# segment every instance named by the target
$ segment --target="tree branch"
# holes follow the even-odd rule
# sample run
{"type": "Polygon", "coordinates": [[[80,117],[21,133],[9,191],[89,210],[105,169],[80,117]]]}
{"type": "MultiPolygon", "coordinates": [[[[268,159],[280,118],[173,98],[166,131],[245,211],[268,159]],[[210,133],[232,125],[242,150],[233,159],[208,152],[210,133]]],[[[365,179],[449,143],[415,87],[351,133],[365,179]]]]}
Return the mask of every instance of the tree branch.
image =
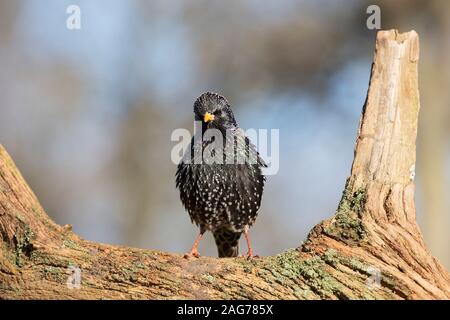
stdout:
{"type": "Polygon", "coordinates": [[[419,106],[417,71],[419,48],[417,35],[414,31],[402,34],[392,31],[382,31],[377,34],[376,49],[368,95],[363,111],[356,143],[354,163],[335,216],[313,228],[305,242],[299,247],[274,256],[250,260],[237,258],[221,259],[206,257],[186,260],[180,255],[91,242],[81,239],[71,231],[70,226],[59,227],[46,214],[5,150],[0,147],[0,299],[165,299],[184,298],[207,299],[397,299],[450,298],[450,275],[427,250],[415,220],[414,187],[415,144],[419,106]],[[81,268],[81,287],[70,289],[67,284],[69,265],[81,268]]]}

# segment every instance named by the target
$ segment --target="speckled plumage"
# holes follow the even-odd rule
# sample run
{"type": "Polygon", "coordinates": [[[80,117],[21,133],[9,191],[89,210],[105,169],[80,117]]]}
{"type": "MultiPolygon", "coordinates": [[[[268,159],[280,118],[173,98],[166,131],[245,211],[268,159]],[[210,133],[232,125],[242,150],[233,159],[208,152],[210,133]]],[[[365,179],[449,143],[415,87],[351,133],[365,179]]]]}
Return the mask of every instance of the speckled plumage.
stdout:
{"type": "Polygon", "coordinates": [[[176,185],[180,192],[181,201],[188,212],[192,221],[201,228],[199,232],[212,231],[218,248],[219,257],[238,256],[238,241],[242,233],[254,224],[261,202],[265,179],[261,169],[265,165],[254,147],[237,124],[230,106],[224,97],[213,93],[203,93],[194,104],[194,112],[196,121],[202,121],[205,112],[215,115],[214,121],[202,122],[202,132],[204,139],[197,141],[192,139],[190,147],[190,153],[186,153],[178,168],[176,175],[176,185]],[[223,150],[222,163],[200,163],[198,158],[210,148],[215,148],[223,150]],[[206,137],[205,133],[207,129],[218,129],[223,135],[223,143],[219,143],[216,138],[206,137]],[[235,142],[235,149],[230,149],[225,148],[227,142],[235,142]],[[252,161],[242,162],[243,155],[252,161]],[[230,164],[230,160],[235,160],[230,164]]]}

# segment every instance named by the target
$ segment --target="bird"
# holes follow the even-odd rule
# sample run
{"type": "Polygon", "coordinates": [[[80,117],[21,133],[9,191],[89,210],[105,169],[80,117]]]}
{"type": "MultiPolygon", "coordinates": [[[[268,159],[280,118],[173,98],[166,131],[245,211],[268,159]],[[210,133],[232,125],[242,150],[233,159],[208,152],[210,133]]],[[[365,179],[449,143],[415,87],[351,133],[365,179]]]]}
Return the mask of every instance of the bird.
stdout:
{"type": "Polygon", "coordinates": [[[195,134],[177,167],[176,176],[176,187],[179,191],[182,204],[189,214],[192,223],[198,226],[200,230],[190,251],[185,254],[185,258],[194,257],[199,257],[198,246],[205,232],[209,231],[213,234],[219,258],[228,257],[237,257],[239,253],[239,240],[243,233],[247,244],[247,258],[254,257],[249,234],[249,229],[255,222],[261,203],[266,178],[262,169],[267,166],[254,146],[244,132],[238,125],[230,105],[226,98],[218,93],[207,92],[200,95],[195,101],[193,107],[195,121],[201,124],[201,139],[195,139],[195,134]],[[207,161],[208,157],[212,157],[214,161],[207,161]],[[208,134],[209,130],[216,134],[208,134]]]}

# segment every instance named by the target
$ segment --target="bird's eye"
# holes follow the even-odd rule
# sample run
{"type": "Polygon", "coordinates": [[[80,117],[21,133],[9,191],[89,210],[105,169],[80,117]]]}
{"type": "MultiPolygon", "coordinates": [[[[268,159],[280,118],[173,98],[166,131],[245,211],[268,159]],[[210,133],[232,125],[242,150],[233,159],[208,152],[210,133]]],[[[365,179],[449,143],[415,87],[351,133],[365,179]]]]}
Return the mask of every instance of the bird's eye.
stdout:
{"type": "Polygon", "coordinates": [[[222,110],[218,109],[214,111],[213,114],[213,115],[217,116],[221,115],[221,111],[222,110]]]}

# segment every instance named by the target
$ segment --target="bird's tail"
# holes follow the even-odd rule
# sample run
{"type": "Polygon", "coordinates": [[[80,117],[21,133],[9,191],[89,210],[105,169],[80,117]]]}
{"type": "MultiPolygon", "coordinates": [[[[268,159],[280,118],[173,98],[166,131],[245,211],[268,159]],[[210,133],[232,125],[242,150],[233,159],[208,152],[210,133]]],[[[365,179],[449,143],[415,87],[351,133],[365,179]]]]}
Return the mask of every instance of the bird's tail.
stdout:
{"type": "Polygon", "coordinates": [[[219,258],[226,257],[237,257],[239,253],[239,240],[242,232],[235,232],[230,230],[226,228],[219,228],[214,231],[213,234],[216,244],[218,250],[218,254],[219,258]]]}

